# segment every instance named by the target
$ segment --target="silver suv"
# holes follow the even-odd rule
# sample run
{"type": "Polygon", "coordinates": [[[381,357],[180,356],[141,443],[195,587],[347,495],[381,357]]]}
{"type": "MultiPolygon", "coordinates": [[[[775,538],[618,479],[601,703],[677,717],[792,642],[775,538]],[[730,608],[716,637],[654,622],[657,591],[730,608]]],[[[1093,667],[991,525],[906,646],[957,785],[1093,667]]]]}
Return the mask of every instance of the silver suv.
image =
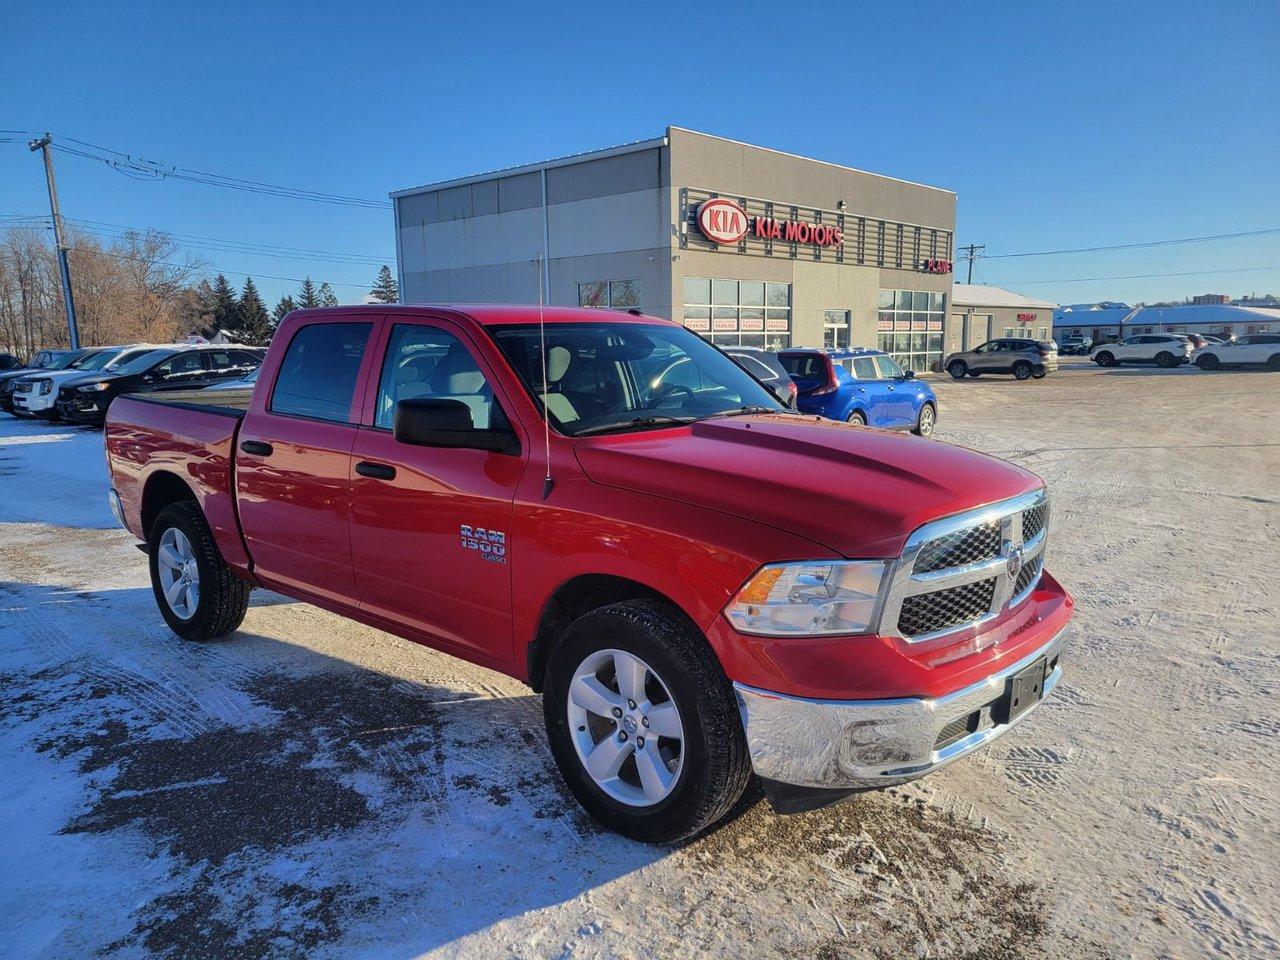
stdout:
{"type": "Polygon", "coordinates": [[[966,375],[975,378],[983,374],[1012,374],[1016,379],[1043,378],[1047,373],[1058,370],[1058,349],[1056,343],[1023,338],[1001,338],[984,343],[971,350],[950,354],[942,366],[954,379],[963,379],[966,375]]]}

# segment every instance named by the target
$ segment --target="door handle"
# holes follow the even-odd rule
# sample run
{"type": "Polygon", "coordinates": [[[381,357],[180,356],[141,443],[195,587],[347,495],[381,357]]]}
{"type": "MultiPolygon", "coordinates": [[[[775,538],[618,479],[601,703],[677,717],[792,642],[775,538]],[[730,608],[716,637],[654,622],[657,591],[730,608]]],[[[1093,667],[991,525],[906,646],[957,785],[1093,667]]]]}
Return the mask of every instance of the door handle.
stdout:
{"type": "Polygon", "coordinates": [[[355,471],[362,476],[376,479],[391,480],[396,477],[396,469],[388,465],[364,461],[355,464],[355,471]]]}
{"type": "Polygon", "coordinates": [[[250,440],[246,440],[240,444],[240,448],[244,453],[252,455],[265,457],[270,456],[273,452],[273,448],[270,443],[250,440]]]}

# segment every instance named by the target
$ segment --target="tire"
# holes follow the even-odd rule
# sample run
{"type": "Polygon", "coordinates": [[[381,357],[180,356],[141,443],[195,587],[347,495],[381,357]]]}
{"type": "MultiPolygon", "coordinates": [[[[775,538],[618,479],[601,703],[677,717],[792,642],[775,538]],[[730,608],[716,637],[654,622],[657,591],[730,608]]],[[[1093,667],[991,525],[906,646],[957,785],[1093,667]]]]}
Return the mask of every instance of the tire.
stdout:
{"type": "Polygon", "coordinates": [[[976,379],[980,377],[980,371],[968,371],[968,377],[976,379]]]}
{"type": "Polygon", "coordinates": [[[171,630],[183,639],[197,641],[218,639],[236,630],[244,621],[252,585],[237,577],[222,558],[201,509],[194,502],[179,502],[163,509],[149,532],[148,547],[150,573],[154,596],[161,613],[171,630]],[[177,604],[166,598],[165,587],[176,587],[173,564],[161,558],[162,547],[166,549],[166,557],[188,558],[182,566],[187,574],[195,573],[194,598],[189,590],[176,590],[177,604]]]}
{"type": "Polygon", "coordinates": [[[1196,362],[1196,366],[1203,371],[1211,371],[1219,369],[1221,365],[1220,359],[1215,354],[1205,354],[1197,358],[1196,362]]]}
{"type": "Polygon", "coordinates": [[[967,364],[963,361],[957,360],[950,363],[947,367],[947,371],[954,379],[958,380],[963,379],[968,371],[967,364]]]}
{"type": "Polygon", "coordinates": [[[1280,371],[1280,353],[1277,353],[1268,358],[1267,364],[1267,368],[1272,371],[1280,371]]]}
{"type": "Polygon", "coordinates": [[[1019,361],[1012,366],[1012,372],[1016,380],[1023,381],[1029,379],[1033,373],[1033,367],[1028,361],[1019,361]]]}
{"type": "Polygon", "coordinates": [[[867,419],[865,414],[858,410],[852,410],[847,418],[848,423],[864,426],[867,426],[867,419]]]}
{"type": "Polygon", "coordinates": [[[592,610],[571,624],[550,654],[545,674],[544,715],[549,745],[564,781],[587,812],[604,826],[634,840],[649,843],[671,843],[690,838],[718,822],[734,807],[749,782],[752,765],[732,687],[703,636],[676,608],[657,600],[632,600],[592,610]],[[604,746],[603,758],[612,759],[598,778],[587,770],[584,759],[604,746]],[[633,674],[646,678],[640,685],[617,682],[617,665],[641,665],[633,674]],[[664,710],[662,726],[681,734],[676,738],[644,732],[658,727],[657,710],[664,710]],[[584,696],[594,710],[569,699],[572,692],[595,680],[584,696]],[[627,688],[643,690],[646,700],[631,708],[627,688]],[[648,780],[641,780],[640,756],[654,763],[648,780]],[[651,772],[660,769],[675,778],[664,783],[651,772]],[[597,689],[608,696],[593,697],[597,689]]]}
{"type": "Polygon", "coordinates": [[[936,425],[936,409],[932,403],[925,403],[918,414],[917,423],[912,432],[921,437],[931,437],[936,425]]]}
{"type": "Polygon", "coordinates": [[[1102,367],[1109,367],[1117,365],[1114,355],[1108,351],[1103,351],[1095,356],[1095,362],[1102,367]]]}
{"type": "Polygon", "coordinates": [[[1162,368],[1171,368],[1178,365],[1177,359],[1170,353],[1166,351],[1162,351],[1156,355],[1155,360],[1156,365],[1162,368]]]}
{"type": "Polygon", "coordinates": [[[1035,369],[1032,375],[1034,379],[1044,379],[1047,375],[1047,371],[1044,367],[1040,367],[1035,369]]]}

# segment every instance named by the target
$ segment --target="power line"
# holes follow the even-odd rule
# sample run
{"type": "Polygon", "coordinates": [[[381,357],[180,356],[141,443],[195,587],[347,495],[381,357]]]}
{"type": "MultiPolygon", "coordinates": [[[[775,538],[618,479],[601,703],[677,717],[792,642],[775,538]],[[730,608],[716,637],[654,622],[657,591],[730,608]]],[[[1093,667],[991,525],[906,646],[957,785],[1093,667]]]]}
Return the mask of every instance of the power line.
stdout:
{"type": "MultiPolygon", "coordinates": [[[[179,269],[203,272],[205,268],[197,268],[189,264],[180,264],[167,261],[155,260],[102,251],[103,255],[119,260],[167,266],[179,269]]],[[[251,273],[212,266],[206,269],[219,273],[298,283],[304,283],[304,278],[277,276],[258,273],[251,273]]],[[[370,286],[365,284],[348,283],[312,278],[305,279],[311,279],[313,283],[327,284],[332,287],[339,286],[368,290],[370,286]]]]}
{"type": "Polygon", "coordinates": [[[60,142],[51,145],[58,151],[102,163],[124,175],[143,180],[170,179],[203,184],[259,194],[370,209],[390,209],[390,201],[374,200],[236,177],[156,162],[84,140],[59,136],[60,142]]]}
{"type": "Polygon", "coordinates": [[[1137,275],[1073,278],[1063,278],[1048,280],[1038,280],[996,279],[989,282],[994,284],[1025,285],[1033,285],[1059,283],[1069,283],[1175,277],[1221,274],[1273,270],[1280,270],[1280,264],[1269,266],[1245,267],[1197,271],[1191,271],[1137,275]]]}
{"type": "Polygon", "coordinates": [[[1071,254],[1144,248],[1242,238],[1280,233],[1280,227],[1233,233],[1132,243],[1020,253],[984,255],[986,259],[1002,259],[1071,254]]]}

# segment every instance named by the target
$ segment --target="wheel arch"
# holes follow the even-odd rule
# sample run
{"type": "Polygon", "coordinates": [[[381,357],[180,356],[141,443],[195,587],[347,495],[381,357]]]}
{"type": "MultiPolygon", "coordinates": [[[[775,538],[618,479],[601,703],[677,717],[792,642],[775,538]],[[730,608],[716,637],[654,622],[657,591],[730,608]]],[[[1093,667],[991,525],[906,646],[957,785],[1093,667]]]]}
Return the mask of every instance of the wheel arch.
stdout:
{"type": "Polygon", "coordinates": [[[673,599],[654,587],[629,578],[612,574],[593,573],[577,575],[561,584],[543,604],[534,635],[525,652],[529,686],[536,692],[542,692],[545,667],[557,639],[568,625],[590,611],[622,601],[641,599],[656,600],[670,605],[698,629],[692,617],[673,599]]]}
{"type": "Polygon", "coordinates": [[[193,489],[177,474],[168,470],[157,470],[149,476],[144,486],[140,506],[140,521],[143,533],[149,542],[151,529],[160,512],[173,503],[188,501],[199,504],[199,499],[193,489]]]}

